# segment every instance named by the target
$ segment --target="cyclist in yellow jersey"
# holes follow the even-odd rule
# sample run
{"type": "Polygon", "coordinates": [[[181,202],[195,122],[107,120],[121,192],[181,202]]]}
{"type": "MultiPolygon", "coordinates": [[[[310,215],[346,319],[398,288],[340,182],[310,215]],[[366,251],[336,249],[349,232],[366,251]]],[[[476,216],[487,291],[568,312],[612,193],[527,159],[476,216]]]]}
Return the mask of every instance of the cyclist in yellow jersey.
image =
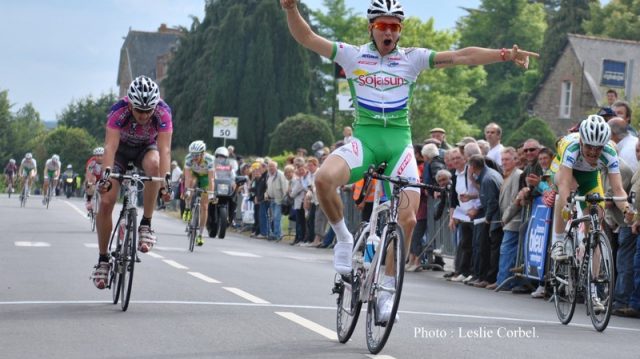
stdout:
{"type": "MultiPolygon", "coordinates": [[[[520,50],[515,44],[512,49],[491,49],[472,47],[451,51],[437,52],[422,48],[402,48],[397,46],[403,25],[404,11],[398,0],[372,0],[367,11],[371,43],[360,46],[330,41],[313,32],[297,10],[297,0],[280,0],[281,5],[286,12],[289,29],[294,39],[305,47],[341,65],[345,71],[356,111],[352,141],[335,150],[325,161],[315,177],[318,199],[323,210],[336,234],[337,242],[334,248],[334,268],[341,274],[350,274],[353,238],[344,221],[341,200],[335,189],[341,186],[359,180],[370,164],[388,163],[386,175],[399,175],[417,181],[418,177],[417,165],[413,152],[408,111],[412,93],[421,70],[459,65],[481,65],[507,61],[511,61],[527,69],[530,55],[538,58],[538,54],[520,50]]],[[[401,197],[409,202],[400,205],[399,223],[403,230],[407,248],[417,219],[415,215],[419,202],[419,190],[407,189],[401,197]]],[[[387,266],[389,271],[393,271],[392,266],[387,266]]],[[[388,312],[383,309],[383,316],[388,312]]]]}
{"type": "MultiPolygon", "coordinates": [[[[615,197],[623,197],[627,196],[622,184],[617,153],[614,145],[610,143],[611,131],[609,126],[601,116],[591,115],[579,124],[579,132],[568,135],[558,142],[557,155],[551,168],[554,173],[554,180],[558,193],[554,209],[554,232],[552,242],[552,259],[559,261],[566,260],[569,255],[565,252],[564,239],[565,221],[562,214],[565,209],[570,192],[576,190],[580,196],[592,193],[599,193],[604,196],[600,171],[605,169],[615,197]]],[[[625,221],[631,221],[634,216],[627,201],[616,201],[616,205],[625,215],[625,221]]],[[[604,306],[596,296],[593,300],[593,306],[596,311],[604,311],[604,306]]]]}

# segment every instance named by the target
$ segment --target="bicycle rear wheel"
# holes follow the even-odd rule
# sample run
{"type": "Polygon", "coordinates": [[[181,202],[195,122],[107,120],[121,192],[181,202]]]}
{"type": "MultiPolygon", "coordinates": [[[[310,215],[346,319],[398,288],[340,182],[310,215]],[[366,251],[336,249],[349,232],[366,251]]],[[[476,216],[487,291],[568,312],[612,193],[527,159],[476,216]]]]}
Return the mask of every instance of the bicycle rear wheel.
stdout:
{"type": "Polygon", "coordinates": [[[587,274],[587,291],[588,295],[586,299],[588,311],[593,325],[596,330],[601,332],[607,327],[611,314],[614,291],[615,275],[613,271],[614,264],[611,247],[608,237],[600,231],[592,241],[594,247],[591,250],[589,261],[589,271],[587,274]],[[595,295],[605,307],[603,311],[595,312],[592,299],[595,295]]]}
{"type": "MultiPolygon", "coordinates": [[[[361,241],[362,248],[354,248],[353,253],[352,265],[354,269],[353,274],[347,277],[341,276],[337,279],[334,288],[334,293],[338,293],[337,304],[337,314],[336,319],[338,339],[340,343],[346,343],[352,335],[357,323],[360,313],[362,305],[360,298],[360,293],[362,281],[366,274],[362,266],[363,260],[364,241],[361,241]]],[[[358,244],[358,239],[363,235],[368,235],[368,232],[363,233],[363,229],[367,228],[366,223],[362,223],[359,228],[354,237],[354,246],[358,244]]]]}
{"type": "Polygon", "coordinates": [[[121,257],[122,255],[121,282],[122,297],[121,306],[123,311],[127,311],[131,294],[134,270],[136,258],[137,229],[136,222],[136,213],[134,208],[133,210],[129,210],[127,224],[127,228],[124,242],[122,246],[121,257]]]}
{"type": "Polygon", "coordinates": [[[396,224],[390,224],[387,229],[380,255],[377,265],[372,267],[374,279],[370,289],[368,302],[366,328],[367,347],[372,354],[377,354],[382,350],[386,343],[391,332],[399,305],[403,283],[405,255],[404,240],[403,234],[396,224]],[[389,296],[392,303],[392,307],[388,321],[384,322],[380,320],[379,308],[377,308],[378,297],[382,295],[389,296]],[[395,284],[392,286],[385,286],[383,279],[387,265],[392,265],[389,263],[384,263],[388,251],[393,251],[395,284]]]}

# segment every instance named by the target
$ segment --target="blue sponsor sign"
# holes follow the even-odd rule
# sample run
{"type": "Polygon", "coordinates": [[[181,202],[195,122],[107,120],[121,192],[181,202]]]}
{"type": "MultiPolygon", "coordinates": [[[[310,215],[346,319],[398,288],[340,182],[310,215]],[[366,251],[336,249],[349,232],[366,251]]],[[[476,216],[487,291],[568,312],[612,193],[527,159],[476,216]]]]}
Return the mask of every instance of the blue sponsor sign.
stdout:
{"type": "Polygon", "coordinates": [[[544,278],[544,272],[546,260],[548,238],[550,236],[552,220],[552,209],[543,204],[541,195],[533,200],[532,213],[525,237],[525,260],[524,265],[525,275],[530,278],[542,281],[544,278]]]}
{"type": "Polygon", "coordinates": [[[626,63],[610,60],[604,60],[603,65],[601,85],[605,86],[622,88],[626,87],[625,86],[626,63]]]}

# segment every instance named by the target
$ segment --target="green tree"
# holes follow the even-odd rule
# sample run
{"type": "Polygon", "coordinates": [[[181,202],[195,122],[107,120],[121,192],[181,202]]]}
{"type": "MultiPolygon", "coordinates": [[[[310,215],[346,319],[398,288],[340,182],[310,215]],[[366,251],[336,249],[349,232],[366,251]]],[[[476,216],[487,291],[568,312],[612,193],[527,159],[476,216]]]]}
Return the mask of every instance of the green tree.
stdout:
{"type": "MultiPolygon", "coordinates": [[[[265,153],[268,145],[265,135],[271,132],[282,119],[295,113],[312,111],[311,89],[318,89],[318,76],[311,71],[313,61],[320,62],[319,57],[298,45],[289,33],[286,21],[277,1],[271,0],[220,0],[206,2],[205,17],[202,23],[195,23],[183,38],[169,69],[168,76],[163,84],[166,89],[166,98],[173,110],[174,128],[174,145],[183,146],[196,139],[204,139],[209,145],[221,142],[211,140],[213,115],[239,116],[238,141],[234,144],[240,153],[265,153]]],[[[301,10],[308,18],[308,9],[301,4],[301,10]]]]}
{"type": "Polygon", "coordinates": [[[549,25],[544,34],[544,42],[540,52],[540,60],[543,78],[547,76],[561,54],[568,41],[567,33],[584,34],[585,32],[583,25],[591,16],[590,7],[600,3],[596,0],[560,0],[559,9],[554,9],[549,11],[547,16],[549,25]]]}
{"type": "Polygon", "coordinates": [[[591,19],[584,22],[584,27],[588,34],[613,38],[640,41],[640,0],[610,0],[603,8],[598,1],[593,1],[591,5],[591,19]]]}
{"type": "MultiPolygon", "coordinates": [[[[410,118],[414,142],[420,143],[427,137],[431,128],[436,127],[446,128],[449,140],[454,140],[464,136],[479,134],[478,128],[465,120],[465,112],[477,101],[471,95],[472,90],[480,88],[486,83],[486,71],[481,67],[472,67],[458,66],[446,69],[439,69],[424,71],[417,80],[410,106],[410,118]]],[[[448,31],[435,31],[433,19],[423,22],[416,18],[410,18],[405,21],[402,37],[402,42],[407,46],[412,46],[428,48],[436,50],[449,49],[459,40],[459,33],[448,31]]]]}
{"type": "Polygon", "coordinates": [[[520,145],[528,139],[533,138],[538,140],[543,145],[551,149],[555,150],[556,134],[542,118],[532,117],[527,120],[518,128],[508,136],[505,142],[506,145],[516,147],[520,145]]]}
{"type": "Polygon", "coordinates": [[[11,136],[8,140],[9,148],[12,149],[14,158],[18,161],[23,157],[26,152],[33,152],[37,143],[36,139],[42,134],[46,132],[46,128],[40,118],[40,116],[31,103],[28,103],[19,109],[13,117],[10,124],[9,129],[11,136]]]}
{"type": "Polygon", "coordinates": [[[285,152],[294,152],[298,148],[310,149],[313,143],[319,140],[328,145],[334,142],[334,138],[330,128],[326,121],[319,118],[313,115],[303,114],[299,114],[287,118],[279,124],[270,136],[271,140],[269,149],[269,153],[273,155],[279,154],[285,152]]]}
{"type": "Polygon", "coordinates": [[[105,128],[107,116],[111,107],[117,100],[116,95],[113,92],[102,95],[95,100],[91,95],[73,102],[66,107],[58,118],[59,124],[65,126],[83,128],[97,140],[100,144],[104,141],[105,133],[105,128]]]}
{"type": "MultiPolygon", "coordinates": [[[[43,161],[55,154],[59,155],[63,165],[63,170],[68,164],[72,165],[75,171],[84,176],[84,166],[89,157],[92,155],[92,149],[96,147],[98,142],[84,128],[74,128],[60,125],[50,132],[45,134],[44,133],[37,137],[32,149],[39,161],[43,161]]],[[[40,164],[44,166],[44,162],[40,164]]]]}
{"type": "Polygon", "coordinates": [[[3,128],[0,131],[0,161],[5,161],[0,163],[4,163],[7,158],[15,157],[15,154],[10,146],[10,139],[12,136],[11,129],[12,114],[10,110],[11,109],[11,105],[8,98],[8,90],[0,91],[0,128],[3,128]]]}
{"type": "MultiPolygon", "coordinates": [[[[458,27],[461,32],[460,47],[477,46],[492,48],[511,48],[514,43],[527,50],[538,51],[542,48],[544,32],[546,28],[544,3],[525,0],[483,0],[478,10],[469,10],[469,14],[459,21],[458,27]]],[[[500,123],[506,132],[518,126],[525,116],[525,102],[539,80],[538,61],[532,58],[529,70],[524,71],[512,63],[484,66],[487,76],[486,86],[480,87],[470,94],[478,101],[467,110],[465,116],[481,127],[490,122],[500,123]]]]}

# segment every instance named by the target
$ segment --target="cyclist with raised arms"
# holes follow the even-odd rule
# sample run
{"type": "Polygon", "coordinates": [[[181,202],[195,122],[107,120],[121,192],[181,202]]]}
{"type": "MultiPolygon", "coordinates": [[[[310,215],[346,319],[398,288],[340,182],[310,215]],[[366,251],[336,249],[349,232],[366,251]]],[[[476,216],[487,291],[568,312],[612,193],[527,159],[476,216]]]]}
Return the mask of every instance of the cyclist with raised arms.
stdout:
{"type": "MultiPolygon", "coordinates": [[[[521,50],[515,45],[510,49],[491,49],[472,47],[451,51],[437,52],[422,48],[402,48],[397,46],[403,26],[404,10],[398,0],[372,0],[367,11],[368,27],[371,43],[360,46],[330,41],[314,33],[297,9],[297,0],[279,0],[286,13],[289,29],[295,40],[305,47],[339,64],[344,69],[351,91],[355,108],[354,137],[351,142],[335,150],[325,161],[316,174],[315,179],[319,202],[336,234],[337,242],[334,248],[334,268],[341,274],[350,274],[353,238],[344,221],[342,204],[336,189],[341,186],[359,180],[370,164],[388,163],[385,175],[399,175],[415,181],[419,179],[417,165],[413,152],[409,116],[410,99],[421,70],[461,65],[479,65],[511,61],[522,67],[528,67],[529,57],[537,54],[521,50]]],[[[419,203],[419,189],[406,189],[402,197],[409,203],[400,204],[399,223],[403,229],[405,241],[409,243],[416,220],[415,214],[419,203]]],[[[391,309],[391,301],[381,295],[378,305],[381,309],[382,321],[387,320],[391,309]]],[[[393,285],[393,266],[389,265],[383,284],[393,285]]],[[[387,194],[391,189],[386,185],[387,194]]]]}
{"type": "MultiPolygon", "coordinates": [[[[202,140],[198,140],[191,143],[189,147],[189,153],[185,158],[184,172],[186,188],[199,188],[213,192],[214,186],[215,158],[210,154],[206,152],[206,145],[202,140]]],[[[196,239],[196,244],[201,247],[204,243],[202,235],[204,227],[206,223],[208,211],[208,201],[214,197],[214,193],[203,192],[201,197],[199,233],[196,239]]],[[[185,193],[185,199],[187,202],[187,208],[190,208],[190,202],[191,192],[187,190],[185,193]]],[[[185,211],[186,218],[190,218],[189,213],[185,211]]]]}
{"type": "MultiPolygon", "coordinates": [[[[57,186],[58,180],[60,178],[61,170],[61,165],[59,156],[55,153],[51,158],[46,161],[44,168],[43,197],[45,197],[47,196],[49,186],[52,181],[52,187],[54,191],[57,186]]],[[[44,198],[43,198],[42,202],[44,206],[46,203],[44,198]]]]}
{"type": "Polygon", "coordinates": [[[96,147],[93,151],[93,156],[89,158],[85,166],[85,183],[86,201],[85,206],[88,211],[92,211],[92,199],[95,192],[95,185],[102,177],[102,167],[104,152],[104,147],[96,147]]]}
{"type": "MultiPolygon", "coordinates": [[[[18,172],[20,176],[20,188],[23,189],[25,179],[27,179],[30,190],[33,186],[33,182],[37,174],[37,164],[31,153],[26,153],[24,158],[22,160],[18,172]]],[[[27,197],[29,197],[31,193],[27,193],[27,197]]]]}
{"type": "MultiPolygon", "coordinates": [[[[570,192],[577,190],[578,195],[582,196],[593,193],[598,193],[604,197],[604,192],[600,170],[605,170],[607,174],[614,196],[626,198],[627,194],[623,187],[618,158],[614,143],[610,142],[611,132],[610,127],[601,116],[591,115],[580,123],[578,132],[572,133],[561,139],[557,145],[557,154],[551,167],[558,195],[555,203],[554,214],[555,227],[552,242],[551,258],[557,261],[566,260],[568,256],[564,249],[565,223],[562,213],[565,209],[570,192]]],[[[614,202],[618,208],[628,217],[632,219],[633,215],[628,203],[624,201],[614,202]]],[[[592,298],[594,311],[604,311],[604,306],[596,296],[592,298]]]]}
{"type": "MultiPolygon", "coordinates": [[[[159,176],[169,173],[171,158],[172,119],[170,107],[161,99],[158,85],[151,79],[145,76],[139,76],[134,79],[128,88],[127,95],[112,106],[107,119],[102,169],[112,168],[113,173],[125,173],[129,162],[142,169],[147,176],[159,176]]],[[[112,227],[112,214],[117,197],[120,191],[120,186],[118,181],[103,177],[98,183],[98,189],[101,193],[100,210],[96,217],[96,222],[99,246],[99,260],[90,278],[98,289],[105,289],[109,268],[108,244],[112,227]]],[[[143,213],[138,230],[139,232],[138,250],[144,253],[148,252],[157,241],[151,226],[151,221],[158,193],[161,191],[165,200],[170,200],[169,191],[160,182],[149,182],[144,185],[143,196],[143,213]]]]}

